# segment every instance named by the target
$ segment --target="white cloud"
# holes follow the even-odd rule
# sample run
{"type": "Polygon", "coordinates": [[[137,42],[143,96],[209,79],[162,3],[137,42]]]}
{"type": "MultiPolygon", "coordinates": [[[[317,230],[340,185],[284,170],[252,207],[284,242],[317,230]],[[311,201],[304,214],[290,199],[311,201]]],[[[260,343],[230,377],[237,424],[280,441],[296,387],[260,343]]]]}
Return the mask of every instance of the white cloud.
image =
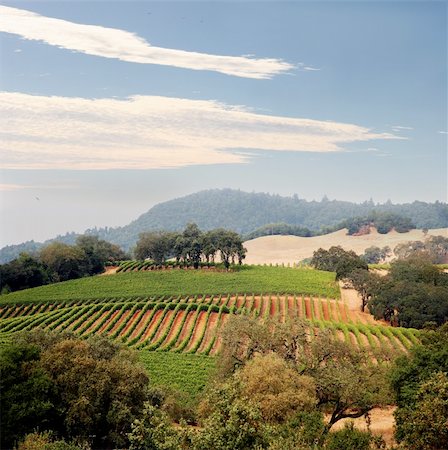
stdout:
{"type": "Polygon", "coordinates": [[[394,131],[407,131],[415,129],[412,127],[405,126],[399,126],[395,125],[390,128],[394,131]]]}
{"type": "Polygon", "coordinates": [[[342,144],[380,139],[401,139],[389,133],[375,133],[364,127],[352,124],[257,114],[242,106],[227,105],[214,101],[195,100],[154,96],[136,96],[121,100],[112,98],[96,99],[35,96],[19,93],[0,92],[0,116],[4,118],[0,135],[0,156],[5,169],[142,169],[176,167],[201,164],[245,163],[250,157],[237,151],[258,150],[325,152],[344,151],[342,144]]]}
{"type": "Polygon", "coordinates": [[[26,185],[12,184],[0,184],[0,191],[15,191],[29,188],[30,187],[26,185]]]}
{"type": "Polygon", "coordinates": [[[142,38],[133,33],[123,30],[93,25],[79,24],[64,20],[46,17],[29,11],[0,5],[0,31],[18,35],[27,40],[38,40],[57,47],[96,56],[118,59],[124,61],[136,63],[165,65],[195,70],[209,70],[235,76],[260,79],[267,79],[293,69],[293,65],[282,60],[273,58],[251,58],[243,56],[224,56],[157,47],[151,45],[142,38]]]}
{"type": "Polygon", "coordinates": [[[439,131],[440,134],[448,134],[448,131],[439,131]]]}

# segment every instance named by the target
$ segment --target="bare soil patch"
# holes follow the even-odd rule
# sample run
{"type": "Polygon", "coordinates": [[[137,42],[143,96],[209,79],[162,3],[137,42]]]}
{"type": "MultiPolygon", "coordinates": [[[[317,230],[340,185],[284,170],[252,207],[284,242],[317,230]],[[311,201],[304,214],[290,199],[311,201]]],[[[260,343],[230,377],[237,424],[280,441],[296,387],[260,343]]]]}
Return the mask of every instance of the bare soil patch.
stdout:
{"type": "MultiPolygon", "coordinates": [[[[388,446],[392,446],[396,444],[393,435],[395,422],[393,414],[396,408],[395,406],[388,406],[390,407],[378,408],[374,408],[370,413],[370,421],[371,419],[370,428],[371,432],[377,435],[381,435],[388,446]]],[[[368,428],[365,418],[361,417],[353,420],[355,427],[361,430],[367,430],[368,428]]],[[[343,419],[336,423],[331,430],[335,431],[343,428],[346,423],[350,421],[350,419],[343,419]]]]}

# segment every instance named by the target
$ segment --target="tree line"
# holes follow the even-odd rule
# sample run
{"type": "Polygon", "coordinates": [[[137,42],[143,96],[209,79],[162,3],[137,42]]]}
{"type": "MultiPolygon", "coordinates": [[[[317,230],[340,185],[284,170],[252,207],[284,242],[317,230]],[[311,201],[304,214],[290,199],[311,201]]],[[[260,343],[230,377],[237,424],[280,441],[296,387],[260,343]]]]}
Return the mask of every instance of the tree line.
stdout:
{"type": "Polygon", "coordinates": [[[77,278],[94,275],[103,272],[106,263],[123,259],[128,257],[118,246],[93,236],[78,236],[75,246],[58,242],[54,242],[46,246],[34,255],[23,253],[16,259],[6,264],[0,266],[0,290],[3,294],[14,291],[77,278]]]}
{"type": "MultiPolygon", "coordinates": [[[[390,269],[385,276],[369,271],[365,256],[358,256],[354,251],[346,251],[340,246],[332,247],[328,250],[320,249],[314,253],[310,264],[318,269],[336,272],[336,278],[345,280],[353,286],[360,294],[362,302],[361,307],[362,312],[367,307],[376,319],[383,319],[396,326],[409,327],[421,329],[427,326],[439,326],[448,321],[448,274],[434,264],[445,259],[448,252],[448,239],[438,236],[429,238],[423,243],[413,243],[401,244],[394,250],[400,257],[390,264],[390,269]]],[[[387,249],[377,249],[381,251],[387,253],[387,249]]],[[[367,253],[370,258],[373,251],[367,253]]]]}
{"type": "Polygon", "coordinates": [[[170,232],[166,231],[146,232],[140,234],[134,252],[135,257],[142,260],[148,258],[152,260],[157,264],[162,264],[173,257],[177,263],[185,263],[192,266],[197,269],[201,262],[214,263],[217,256],[219,255],[221,261],[227,270],[231,264],[237,264],[241,265],[246,255],[246,250],[243,245],[241,237],[235,232],[221,228],[212,230],[205,232],[201,231],[196,223],[189,223],[182,232],[170,232]]]}

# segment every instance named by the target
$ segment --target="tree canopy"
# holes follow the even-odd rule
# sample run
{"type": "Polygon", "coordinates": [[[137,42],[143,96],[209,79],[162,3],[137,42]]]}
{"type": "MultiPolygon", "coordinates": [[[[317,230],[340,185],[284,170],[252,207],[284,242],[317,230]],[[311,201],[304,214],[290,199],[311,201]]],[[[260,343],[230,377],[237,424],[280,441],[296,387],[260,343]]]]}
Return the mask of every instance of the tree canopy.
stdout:
{"type": "Polygon", "coordinates": [[[317,269],[322,270],[336,272],[336,279],[341,279],[346,277],[353,271],[357,269],[368,270],[368,264],[353,251],[346,251],[340,246],[332,246],[328,251],[321,248],[314,252],[310,264],[317,269]]]}
{"type": "Polygon", "coordinates": [[[84,340],[68,334],[46,333],[39,331],[24,335],[15,343],[3,347],[0,354],[2,407],[1,422],[1,438],[2,448],[12,448],[15,442],[37,427],[42,431],[46,430],[51,431],[63,438],[81,440],[95,448],[122,447],[127,444],[127,433],[131,431],[131,424],[141,413],[144,403],[148,398],[148,377],[138,362],[137,354],[102,338],[84,340]]]}
{"type": "Polygon", "coordinates": [[[237,262],[241,264],[245,257],[246,252],[241,239],[237,233],[222,228],[212,230],[205,232],[201,231],[195,223],[189,223],[182,233],[168,232],[165,231],[141,233],[134,252],[135,256],[139,259],[151,258],[157,264],[163,264],[167,259],[175,257],[177,262],[185,262],[198,269],[200,261],[214,262],[217,253],[220,254],[221,260],[226,268],[237,262]]]}

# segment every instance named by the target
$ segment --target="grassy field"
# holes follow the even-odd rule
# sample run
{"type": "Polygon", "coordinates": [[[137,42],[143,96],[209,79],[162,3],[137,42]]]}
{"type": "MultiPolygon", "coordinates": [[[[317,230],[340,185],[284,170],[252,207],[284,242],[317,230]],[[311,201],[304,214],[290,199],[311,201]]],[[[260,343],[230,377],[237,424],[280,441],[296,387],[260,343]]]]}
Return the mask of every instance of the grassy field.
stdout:
{"type": "Polygon", "coordinates": [[[162,352],[140,351],[140,358],[147,370],[151,381],[151,386],[168,387],[174,390],[187,394],[190,399],[195,399],[204,388],[215,369],[216,362],[215,358],[189,354],[181,354],[166,352],[162,352]]]}
{"type": "Polygon", "coordinates": [[[201,270],[175,270],[140,272],[90,277],[19,291],[6,295],[0,296],[0,304],[29,302],[60,301],[79,299],[141,296],[144,297],[166,295],[191,295],[237,293],[290,293],[319,295],[332,298],[339,298],[340,294],[338,286],[335,281],[335,274],[316,270],[278,267],[244,266],[241,270],[232,272],[217,272],[201,270]]]}

